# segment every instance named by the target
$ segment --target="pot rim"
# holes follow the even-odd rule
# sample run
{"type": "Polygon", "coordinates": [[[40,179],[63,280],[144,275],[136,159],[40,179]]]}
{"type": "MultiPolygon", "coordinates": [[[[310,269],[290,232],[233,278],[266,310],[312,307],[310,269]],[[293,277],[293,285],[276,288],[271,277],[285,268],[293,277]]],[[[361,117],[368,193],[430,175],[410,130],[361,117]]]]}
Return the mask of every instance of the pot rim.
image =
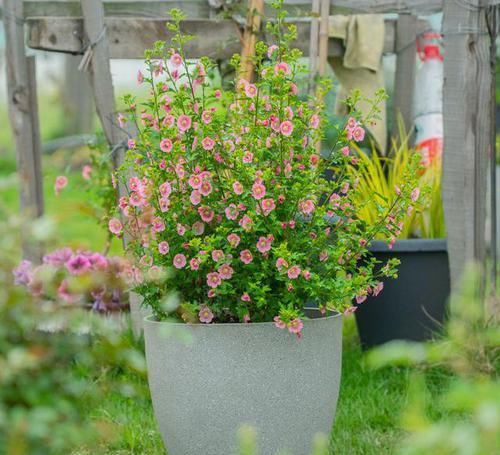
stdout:
{"type": "MultiPolygon", "coordinates": [[[[180,322],[176,322],[167,320],[159,321],[154,319],[154,315],[152,314],[144,317],[144,323],[151,324],[168,324],[173,326],[194,327],[225,327],[223,326],[232,327],[240,327],[238,326],[246,327],[259,326],[270,325],[274,325],[274,321],[259,322],[243,323],[245,322],[237,323],[222,323],[200,324],[195,324],[180,322]]],[[[343,314],[339,313],[330,312],[331,314],[327,316],[323,316],[304,320],[304,322],[309,322],[331,320],[337,318],[341,318],[343,314]]],[[[306,307],[305,310],[310,311],[319,312],[318,308],[310,307],[306,307]]]]}
{"type": "Polygon", "coordinates": [[[398,239],[394,244],[392,249],[389,248],[387,242],[379,240],[372,241],[369,247],[369,251],[377,253],[382,252],[386,253],[425,252],[447,252],[447,238],[417,238],[413,239],[398,239]]]}

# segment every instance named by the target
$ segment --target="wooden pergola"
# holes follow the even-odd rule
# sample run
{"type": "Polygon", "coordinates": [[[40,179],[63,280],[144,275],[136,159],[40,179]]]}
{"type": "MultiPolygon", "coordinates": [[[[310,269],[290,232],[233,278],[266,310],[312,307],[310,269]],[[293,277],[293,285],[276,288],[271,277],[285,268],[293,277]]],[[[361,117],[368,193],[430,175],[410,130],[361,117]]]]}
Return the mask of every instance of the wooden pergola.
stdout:
{"type": "MultiPolygon", "coordinates": [[[[185,12],[188,18],[181,24],[185,31],[199,37],[188,45],[186,52],[193,58],[205,55],[225,60],[241,50],[241,38],[245,30],[245,19],[238,15],[219,14],[224,8],[224,0],[24,0],[4,0],[3,17],[6,33],[8,92],[11,123],[14,134],[20,183],[21,208],[32,216],[40,216],[43,212],[41,153],[35,78],[35,58],[26,56],[25,48],[80,55],[92,51],[89,67],[96,106],[108,142],[116,147],[124,141],[123,132],[115,126],[115,102],[109,62],[113,58],[142,58],[144,49],[151,47],[153,41],[169,39],[169,33],[164,26],[168,10],[175,7],[185,12]]],[[[486,264],[485,222],[487,202],[486,190],[489,177],[492,185],[492,207],[494,216],[495,181],[494,177],[496,36],[498,32],[499,0],[330,0],[329,14],[398,13],[398,20],[386,20],[385,53],[394,53],[397,57],[394,104],[397,111],[401,112],[407,126],[411,126],[413,91],[415,76],[416,39],[426,28],[416,16],[443,11],[444,61],[444,141],[443,198],[447,230],[452,286],[457,287],[466,263],[473,260],[486,264]]],[[[311,16],[312,1],[286,0],[285,4],[298,28],[297,47],[309,56],[311,31],[321,19],[311,16]]],[[[342,56],[344,50],[341,41],[329,38],[327,48],[328,56],[342,56]]],[[[496,224],[493,216],[491,255],[493,262],[492,277],[496,276],[496,224]]]]}

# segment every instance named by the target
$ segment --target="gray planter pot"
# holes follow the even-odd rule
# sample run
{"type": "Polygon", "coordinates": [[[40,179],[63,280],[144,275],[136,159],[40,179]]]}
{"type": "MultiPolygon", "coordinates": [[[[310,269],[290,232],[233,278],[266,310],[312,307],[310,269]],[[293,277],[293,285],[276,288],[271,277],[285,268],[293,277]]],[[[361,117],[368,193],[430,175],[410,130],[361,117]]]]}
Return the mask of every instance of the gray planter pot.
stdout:
{"type": "Polygon", "coordinates": [[[314,435],[319,432],[329,434],[332,427],[339,390],[341,367],[342,321],[340,314],[321,318],[315,310],[305,322],[302,340],[298,340],[296,336],[274,327],[272,323],[190,325],[155,321],[151,316],[144,319],[144,329],[149,382],[156,419],[169,455],[231,455],[237,453],[236,434],[241,425],[248,424],[256,428],[261,455],[275,455],[277,451],[287,449],[290,455],[308,455],[314,435]]]}

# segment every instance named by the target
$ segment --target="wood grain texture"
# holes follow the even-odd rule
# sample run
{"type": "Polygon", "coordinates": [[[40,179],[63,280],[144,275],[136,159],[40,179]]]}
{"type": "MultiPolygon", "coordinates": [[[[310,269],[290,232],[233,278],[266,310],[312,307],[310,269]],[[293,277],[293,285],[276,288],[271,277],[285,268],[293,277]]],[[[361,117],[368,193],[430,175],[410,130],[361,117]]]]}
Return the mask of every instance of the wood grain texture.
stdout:
{"type": "MultiPolygon", "coordinates": [[[[171,37],[171,33],[165,28],[165,19],[137,19],[105,17],[110,58],[116,59],[142,59],[144,55],[144,49],[151,48],[156,39],[168,41],[171,37]]],[[[241,51],[240,29],[236,21],[230,20],[189,19],[182,22],[181,28],[184,33],[196,35],[195,39],[185,45],[186,54],[191,58],[197,58],[205,55],[212,58],[223,59],[228,59],[241,51]]],[[[27,45],[33,49],[76,54],[82,54],[85,46],[85,38],[82,18],[73,18],[49,17],[48,18],[27,19],[28,36],[27,45]]],[[[297,26],[297,40],[293,45],[302,51],[308,57],[310,50],[311,18],[292,20],[297,26]]],[[[395,21],[388,19],[386,23],[386,36],[384,48],[384,53],[392,53],[395,48],[395,21]]],[[[328,57],[342,56],[344,50],[340,40],[329,38],[328,43],[328,57]]],[[[269,36],[265,36],[267,40],[271,41],[269,36]]]]}
{"type": "MultiPolygon", "coordinates": [[[[104,4],[105,16],[130,17],[147,17],[152,18],[165,16],[166,12],[172,8],[178,8],[185,12],[190,18],[209,18],[213,10],[207,0],[108,0],[104,4]]],[[[358,13],[403,13],[422,14],[441,11],[447,1],[443,0],[329,0],[335,13],[353,12],[358,13]]],[[[41,17],[48,16],[77,17],[81,16],[80,0],[25,0],[25,17],[41,17]]],[[[285,0],[285,7],[291,14],[304,15],[311,11],[312,0],[285,0]]],[[[270,5],[270,0],[266,0],[266,15],[273,14],[270,5]]],[[[499,4],[500,0],[488,0],[489,5],[499,4]]],[[[241,11],[242,0],[235,5],[241,11]]]]}
{"type": "MultiPolygon", "coordinates": [[[[25,54],[23,24],[15,19],[23,16],[22,3],[16,0],[5,0],[3,5],[5,13],[4,19],[6,57],[7,65],[7,87],[9,115],[16,153],[17,167],[20,188],[19,193],[21,212],[30,219],[43,215],[43,202],[42,179],[40,164],[40,159],[41,148],[37,109],[35,63],[34,57],[27,58],[25,54]]],[[[31,245],[27,237],[23,234],[23,257],[36,261],[40,261],[40,250],[31,245]]]]}
{"type": "Polygon", "coordinates": [[[417,20],[416,16],[409,14],[400,14],[396,24],[395,51],[397,57],[396,61],[395,84],[393,105],[394,107],[394,127],[393,136],[398,137],[399,131],[397,119],[401,116],[405,126],[405,130],[408,132],[413,128],[413,103],[415,86],[416,66],[416,54],[417,20]]]}
{"type": "Polygon", "coordinates": [[[249,81],[254,81],[254,61],[256,49],[257,38],[260,31],[264,12],[264,0],[248,0],[248,11],[246,24],[243,35],[243,45],[241,55],[241,59],[240,76],[249,81]]]}
{"type": "Polygon", "coordinates": [[[464,8],[456,2],[445,2],[443,29],[445,50],[444,67],[444,133],[443,200],[448,238],[448,243],[452,288],[456,290],[461,281],[461,276],[467,263],[474,260],[483,264],[485,257],[486,173],[491,133],[490,113],[491,91],[490,57],[489,52],[490,44],[488,35],[467,31],[486,30],[485,15],[484,9],[472,8],[464,8]]]}

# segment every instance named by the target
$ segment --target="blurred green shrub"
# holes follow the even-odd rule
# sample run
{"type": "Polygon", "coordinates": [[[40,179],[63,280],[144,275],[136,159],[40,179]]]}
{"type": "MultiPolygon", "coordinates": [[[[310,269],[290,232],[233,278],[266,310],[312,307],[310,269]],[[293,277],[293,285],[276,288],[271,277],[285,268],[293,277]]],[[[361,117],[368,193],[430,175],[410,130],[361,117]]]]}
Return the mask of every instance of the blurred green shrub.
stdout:
{"type": "MultiPolygon", "coordinates": [[[[16,242],[20,229],[26,230],[26,224],[20,217],[9,217],[0,222],[0,454],[13,455],[68,454],[80,446],[98,453],[97,447],[112,439],[115,433],[111,423],[90,418],[87,410],[99,402],[106,391],[119,385],[111,382],[112,375],[103,375],[104,371],[125,369],[144,373],[145,365],[142,353],[136,350],[131,340],[120,332],[111,330],[105,318],[92,319],[92,333],[81,333],[83,313],[85,325],[89,325],[89,315],[81,310],[63,310],[68,329],[50,331],[43,329],[59,316],[62,307],[57,304],[39,305],[22,287],[14,286],[12,272],[16,261],[16,242]]],[[[32,234],[44,237],[48,235],[45,228],[51,225],[43,221],[30,225],[32,234]]],[[[118,387],[127,388],[127,394],[135,393],[122,381],[118,387]]]]}
{"type": "Polygon", "coordinates": [[[394,342],[369,353],[367,359],[370,366],[378,368],[388,365],[413,365],[417,367],[410,382],[409,404],[402,416],[402,427],[408,432],[408,436],[401,445],[398,453],[405,455],[487,455],[500,453],[500,327],[497,319],[486,316],[485,308],[498,308],[498,298],[486,302],[478,297],[478,270],[471,269],[464,273],[463,291],[451,299],[452,314],[446,328],[446,334],[443,338],[426,344],[394,342]],[[428,412],[428,395],[425,384],[426,373],[438,368],[448,370],[452,375],[448,386],[440,397],[445,413],[438,418],[431,418],[428,412]]]}

